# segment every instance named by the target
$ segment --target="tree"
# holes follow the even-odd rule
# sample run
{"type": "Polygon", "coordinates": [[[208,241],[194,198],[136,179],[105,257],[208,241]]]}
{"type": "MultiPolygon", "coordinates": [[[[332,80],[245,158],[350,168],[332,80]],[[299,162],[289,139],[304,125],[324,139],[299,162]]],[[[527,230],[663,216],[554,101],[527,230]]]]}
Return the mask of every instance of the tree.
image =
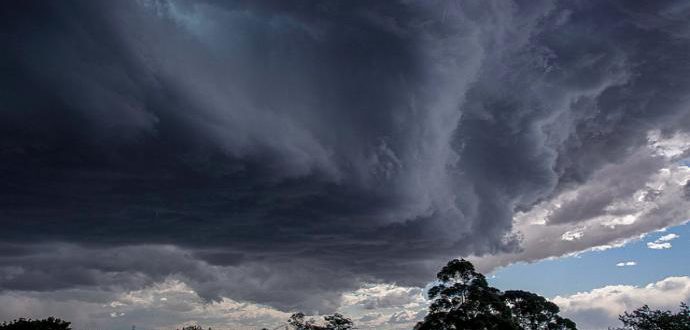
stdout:
{"type": "Polygon", "coordinates": [[[298,330],[346,330],[353,329],[354,325],[351,319],[347,318],[340,314],[336,313],[330,316],[324,316],[324,319],[327,325],[323,326],[316,325],[316,321],[313,319],[305,320],[305,317],[304,313],[298,312],[299,313],[292,314],[287,323],[295,329],[298,330]]]}
{"type": "Polygon", "coordinates": [[[679,312],[674,314],[672,311],[651,310],[649,306],[645,305],[635,310],[631,313],[626,312],[618,317],[623,324],[623,328],[617,328],[617,330],[686,330],[690,329],[690,310],[687,304],[681,302],[679,312]]]}
{"type": "Polygon", "coordinates": [[[49,318],[40,320],[36,320],[28,319],[21,318],[10,322],[3,322],[0,326],[0,330],[71,330],[71,323],[54,317],[49,317],[49,318]]]}
{"type": "Polygon", "coordinates": [[[429,298],[433,300],[429,308],[429,313],[422,322],[418,323],[414,329],[418,330],[471,329],[518,329],[511,318],[510,311],[501,299],[499,290],[489,287],[485,277],[480,273],[476,272],[473,265],[469,261],[456,259],[449,262],[437,275],[438,284],[429,289],[428,294],[429,298]]]}
{"type": "Polygon", "coordinates": [[[288,324],[295,328],[297,330],[306,330],[313,329],[315,321],[313,319],[305,320],[305,314],[301,312],[296,313],[292,314],[288,320],[288,324]]]}
{"type": "Polygon", "coordinates": [[[348,330],[353,328],[353,323],[351,319],[345,317],[338,313],[336,313],[331,316],[325,316],[324,318],[327,323],[326,328],[334,330],[348,330]]]}
{"type": "Polygon", "coordinates": [[[560,310],[557,305],[538,295],[530,292],[518,290],[510,290],[503,293],[502,298],[510,309],[516,323],[523,329],[564,329],[576,329],[575,323],[568,319],[560,317],[558,314],[560,310]]]}
{"type": "MultiPolygon", "coordinates": [[[[202,327],[198,325],[190,325],[182,328],[182,330],[204,330],[203,327],[202,327]]],[[[210,328],[208,329],[210,330],[210,328]]]]}
{"type": "Polygon", "coordinates": [[[434,301],[430,304],[428,316],[415,326],[415,330],[437,330],[456,329],[479,330],[518,330],[522,329],[537,330],[557,330],[576,329],[575,323],[570,320],[558,316],[559,309],[556,305],[535,294],[523,291],[508,291],[504,293],[497,289],[489,286],[484,275],[476,271],[473,265],[469,261],[456,259],[449,262],[437,275],[437,284],[428,290],[428,297],[434,301]]]}

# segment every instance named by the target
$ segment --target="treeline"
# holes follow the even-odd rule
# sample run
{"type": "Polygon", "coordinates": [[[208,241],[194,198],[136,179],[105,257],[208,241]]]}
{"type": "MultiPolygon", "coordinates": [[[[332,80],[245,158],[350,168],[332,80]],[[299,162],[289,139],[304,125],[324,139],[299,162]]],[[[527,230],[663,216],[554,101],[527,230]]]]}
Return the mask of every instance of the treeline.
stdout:
{"type": "MultiPolygon", "coordinates": [[[[560,316],[558,306],[541,296],[527,291],[511,290],[503,292],[496,288],[489,286],[485,276],[477,271],[469,261],[456,259],[449,262],[437,275],[436,284],[428,290],[428,296],[432,300],[426,317],[414,326],[414,330],[568,330],[578,329],[572,320],[560,316]]],[[[618,317],[624,326],[610,330],[690,330],[690,310],[687,304],[681,302],[680,309],[676,314],[670,311],[652,310],[646,305],[618,317]]],[[[352,320],[338,313],[324,317],[322,323],[307,317],[302,313],[295,313],[287,320],[287,324],[276,329],[289,327],[295,330],[345,330],[356,329],[352,320]]],[[[71,330],[70,322],[51,317],[42,320],[20,319],[0,324],[0,330],[71,330]]],[[[205,330],[200,326],[188,326],[181,330],[205,330]]]]}
{"type": "Polygon", "coordinates": [[[0,330],[71,330],[71,323],[54,317],[48,317],[50,318],[38,320],[26,319],[21,318],[10,322],[3,322],[0,326],[0,330]]]}

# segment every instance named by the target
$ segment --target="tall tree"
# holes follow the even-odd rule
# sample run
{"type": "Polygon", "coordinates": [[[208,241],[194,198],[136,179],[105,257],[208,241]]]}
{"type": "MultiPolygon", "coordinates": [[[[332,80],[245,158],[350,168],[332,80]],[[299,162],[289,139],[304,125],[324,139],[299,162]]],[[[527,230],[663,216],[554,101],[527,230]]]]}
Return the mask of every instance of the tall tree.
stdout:
{"type": "Polygon", "coordinates": [[[476,272],[474,267],[469,261],[456,259],[449,262],[437,275],[438,284],[429,289],[428,294],[429,298],[433,300],[429,308],[429,313],[424,320],[416,325],[415,330],[474,329],[478,330],[485,329],[518,329],[511,318],[510,310],[501,299],[500,291],[489,286],[484,276],[480,273],[476,272]]]}
{"type": "Polygon", "coordinates": [[[477,330],[509,330],[513,329],[546,330],[565,330],[576,329],[575,323],[570,320],[558,316],[559,310],[557,306],[544,298],[535,294],[523,291],[508,291],[504,293],[497,289],[489,286],[485,276],[475,270],[474,266],[469,261],[456,259],[449,262],[437,275],[437,284],[428,290],[428,297],[434,301],[430,304],[428,316],[415,326],[415,330],[454,330],[458,329],[477,330]]]}

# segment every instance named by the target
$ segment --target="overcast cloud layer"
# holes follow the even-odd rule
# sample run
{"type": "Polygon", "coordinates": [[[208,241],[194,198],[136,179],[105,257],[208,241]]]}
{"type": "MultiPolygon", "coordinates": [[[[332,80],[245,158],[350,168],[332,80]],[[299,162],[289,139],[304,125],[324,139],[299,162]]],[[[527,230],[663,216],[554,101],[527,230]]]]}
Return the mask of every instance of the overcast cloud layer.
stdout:
{"type": "Polygon", "coordinates": [[[478,255],[483,269],[614,245],[689,218],[690,92],[690,5],[683,1],[236,1],[20,1],[0,11],[0,66],[0,291],[45,293],[97,289],[115,293],[141,289],[176,278],[207,300],[251,301],[284,310],[331,311],[343,301],[341,293],[371,282],[395,282],[404,286],[423,286],[443,261],[456,256],[478,255]]]}

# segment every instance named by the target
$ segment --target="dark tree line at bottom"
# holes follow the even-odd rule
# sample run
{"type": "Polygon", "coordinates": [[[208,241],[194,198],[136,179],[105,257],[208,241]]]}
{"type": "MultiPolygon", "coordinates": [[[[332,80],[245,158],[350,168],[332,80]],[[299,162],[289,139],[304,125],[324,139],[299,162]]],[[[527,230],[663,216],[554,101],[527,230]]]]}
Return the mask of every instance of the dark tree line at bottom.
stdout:
{"type": "MultiPolygon", "coordinates": [[[[559,316],[559,307],[541,296],[527,291],[511,290],[503,292],[489,285],[484,275],[476,271],[474,267],[469,261],[456,259],[449,262],[437,275],[436,285],[429,289],[428,296],[432,300],[426,317],[414,326],[414,330],[577,330],[575,322],[559,316]]],[[[670,311],[652,310],[646,305],[618,317],[624,326],[610,330],[690,330],[690,310],[687,304],[681,302],[680,309],[676,314],[670,311]]],[[[352,320],[338,313],[324,317],[324,323],[320,325],[313,319],[306,319],[304,313],[295,313],[289,319],[286,325],[296,330],[345,330],[356,329],[352,320]]],[[[0,324],[0,330],[71,330],[71,323],[52,317],[40,320],[20,319],[0,324]]],[[[182,330],[204,330],[199,326],[190,326],[182,330]]]]}
{"type": "Polygon", "coordinates": [[[0,326],[0,330],[71,330],[71,323],[57,318],[51,317],[47,317],[49,318],[39,320],[25,319],[21,318],[10,322],[3,322],[0,326]]]}

